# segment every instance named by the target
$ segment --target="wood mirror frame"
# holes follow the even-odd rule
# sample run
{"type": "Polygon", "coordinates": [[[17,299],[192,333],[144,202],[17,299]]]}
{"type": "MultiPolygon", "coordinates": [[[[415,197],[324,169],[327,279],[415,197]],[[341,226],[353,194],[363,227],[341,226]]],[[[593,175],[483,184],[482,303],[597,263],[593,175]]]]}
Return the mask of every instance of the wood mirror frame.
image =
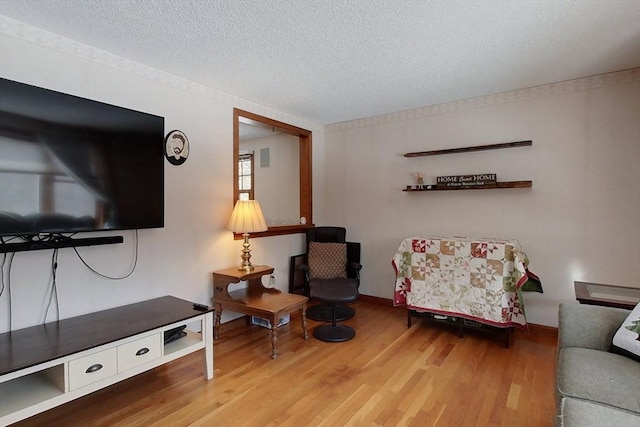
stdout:
{"type": "MultiPolygon", "coordinates": [[[[304,129],[239,109],[234,108],[233,131],[233,204],[239,199],[238,178],[240,139],[239,130],[241,117],[275,128],[282,132],[299,137],[299,166],[300,170],[299,197],[300,204],[299,217],[306,217],[306,224],[297,224],[277,226],[269,226],[267,231],[263,232],[251,233],[251,238],[300,233],[304,233],[306,229],[313,227],[312,212],[312,132],[304,129]]],[[[243,234],[235,234],[235,239],[241,239],[243,234]]]]}

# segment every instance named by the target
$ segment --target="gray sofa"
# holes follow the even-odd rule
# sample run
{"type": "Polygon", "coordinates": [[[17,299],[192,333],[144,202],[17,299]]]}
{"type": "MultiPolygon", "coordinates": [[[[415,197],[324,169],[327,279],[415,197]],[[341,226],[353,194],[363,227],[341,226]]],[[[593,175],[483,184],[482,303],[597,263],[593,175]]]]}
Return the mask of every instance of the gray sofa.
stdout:
{"type": "Polygon", "coordinates": [[[640,362],[625,356],[609,352],[613,336],[631,311],[601,306],[581,305],[575,304],[561,304],[559,308],[559,332],[556,384],[558,411],[556,426],[579,427],[597,426],[634,427],[640,426],[640,362]]]}

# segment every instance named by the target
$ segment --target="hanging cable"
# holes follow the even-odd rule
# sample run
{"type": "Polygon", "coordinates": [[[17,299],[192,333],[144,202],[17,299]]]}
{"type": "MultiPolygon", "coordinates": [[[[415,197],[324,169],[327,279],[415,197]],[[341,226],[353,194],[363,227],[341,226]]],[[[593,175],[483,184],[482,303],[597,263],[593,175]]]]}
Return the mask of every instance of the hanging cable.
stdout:
{"type": "Polygon", "coordinates": [[[54,299],[58,320],[60,316],[59,303],[57,291],[57,279],[58,257],[58,251],[57,247],[53,252],[51,263],[51,278],[49,296],[49,300],[46,307],[42,324],[46,322],[49,310],[54,299]]]}
{"type": "Polygon", "coordinates": [[[12,265],[15,253],[4,253],[0,270],[0,299],[4,294],[6,289],[7,298],[8,312],[8,323],[9,331],[13,330],[12,329],[12,308],[11,285],[11,275],[12,265]],[[5,264],[7,268],[5,272],[5,264]],[[6,281],[4,280],[6,275],[6,281]]]}
{"type": "Polygon", "coordinates": [[[97,271],[88,264],[82,257],[79,253],[76,247],[73,248],[75,252],[78,257],[87,268],[95,274],[101,277],[111,280],[122,280],[129,277],[135,270],[137,265],[138,255],[138,231],[136,228],[135,233],[135,250],[134,263],[130,271],[126,275],[119,277],[114,277],[103,274],[97,271]]]}
{"type": "Polygon", "coordinates": [[[0,277],[0,298],[1,298],[4,292],[5,288],[5,281],[4,279],[5,273],[4,269],[7,258],[7,253],[3,253],[2,261],[0,265],[1,276],[0,277]]]}

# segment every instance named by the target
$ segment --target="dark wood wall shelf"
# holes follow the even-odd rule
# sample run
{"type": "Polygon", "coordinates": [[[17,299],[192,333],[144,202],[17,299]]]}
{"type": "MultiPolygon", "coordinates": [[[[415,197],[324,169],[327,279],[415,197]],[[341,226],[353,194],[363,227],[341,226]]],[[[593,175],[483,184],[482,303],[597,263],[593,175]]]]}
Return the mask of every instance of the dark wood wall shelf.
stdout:
{"type": "Polygon", "coordinates": [[[463,190],[472,190],[495,189],[518,188],[532,188],[532,181],[513,181],[497,182],[494,184],[490,184],[479,186],[470,186],[448,187],[437,187],[436,185],[428,186],[422,186],[425,188],[414,188],[412,187],[403,189],[402,191],[411,192],[440,191],[463,190]]]}
{"type": "Polygon", "coordinates": [[[403,157],[418,157],[439,155],[448,154],[490,150],[527,146],[532,146],[532,140],[527,140],[523,141],[520,141],[487,145],[464,147],[459,148],[445,149],[426,151],[405,153],[403,157]]]}

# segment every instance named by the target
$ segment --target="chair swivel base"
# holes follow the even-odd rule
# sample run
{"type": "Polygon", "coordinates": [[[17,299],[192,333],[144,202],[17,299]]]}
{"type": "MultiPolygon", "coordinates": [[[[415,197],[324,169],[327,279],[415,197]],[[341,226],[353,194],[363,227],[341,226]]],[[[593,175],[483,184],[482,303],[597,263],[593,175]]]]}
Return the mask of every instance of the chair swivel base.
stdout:
{"type": "Polygon", "coordinates": [[[317,339],[321,341],[328,342],[342,342],[350,340],[354,337],[356,333],[354,329],[348,326],[344,325],[334,325],[324,324],[326,325],[321,325],[315,328],[313,332],[313,336],[317,339]]]}
{"type": "MultiPolygon", "coordinates": [[[[315,305],[308,308],[306,314],[307,318],[315,321],[328,322],[332,322],[333,310],[332,306],[322,302],[321,304],[315,305]]],[[[336,305],[336,321],[339,322],[351,319],[356,314],[353,308],[343,305],[336,305]]]]}

